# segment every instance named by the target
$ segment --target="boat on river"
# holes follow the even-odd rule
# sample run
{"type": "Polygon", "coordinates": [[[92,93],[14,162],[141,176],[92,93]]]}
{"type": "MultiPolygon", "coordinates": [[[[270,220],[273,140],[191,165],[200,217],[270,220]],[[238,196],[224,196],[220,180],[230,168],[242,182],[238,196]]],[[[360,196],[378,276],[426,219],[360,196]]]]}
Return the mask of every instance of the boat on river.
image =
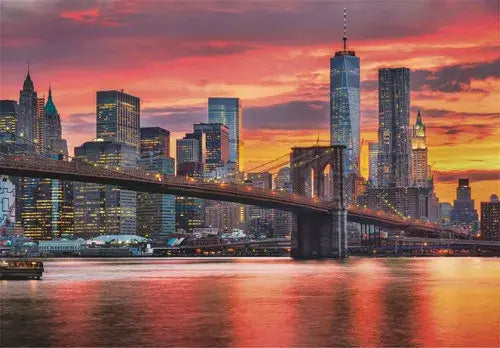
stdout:
{"type": "Polygon", "coordinates": [[[43,263],[39,261],[25,260],[0,260],[0,279],[40,279],[44,270],[43,263]]]}

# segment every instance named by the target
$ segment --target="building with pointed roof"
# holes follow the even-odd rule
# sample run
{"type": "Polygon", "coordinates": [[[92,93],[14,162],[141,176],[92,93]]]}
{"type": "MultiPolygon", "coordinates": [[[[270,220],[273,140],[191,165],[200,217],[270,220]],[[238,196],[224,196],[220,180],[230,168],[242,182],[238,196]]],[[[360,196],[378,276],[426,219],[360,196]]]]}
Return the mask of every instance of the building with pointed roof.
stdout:
{"type": "Polygon", "coordinates": [[[34,147],[33,143],[36,138],[36,113],[37,93],[34,89],[34,85],[30,75],[30,71],[28,69],[27,75],[24,81],[23,88],[20,92],[19,105],[19,114],[16,126],[16,138],[19,148],[23,148],[27,151],[33,151],[34,147]]]}
{"type": "Polygon", "coordinates": [[[426,144],[426,129],[425,125],[422,121],[420,110],[419,109],[417,116],[416,122],[413,127],[412,138],[412,176],[414,186],[421,187],[428,187],[430,184],[430,172],[428,162],[428,152],[426,144]]]}

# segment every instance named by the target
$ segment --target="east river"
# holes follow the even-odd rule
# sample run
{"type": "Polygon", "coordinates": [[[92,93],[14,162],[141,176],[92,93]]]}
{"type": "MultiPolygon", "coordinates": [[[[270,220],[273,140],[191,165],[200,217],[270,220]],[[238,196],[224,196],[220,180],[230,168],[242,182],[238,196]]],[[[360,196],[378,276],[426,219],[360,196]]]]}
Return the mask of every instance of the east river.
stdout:
{"type": "Polygon", "coordinates": [[[293,261],[287,258],[153,259],[46,259],[43,280],[18,281],[0,280],[0,346],[238,346],[276,347],[283,346],[309,347],[314,346],[456,346],[498,347],[500,321],[500,260],[491,258],[432,258],[376,259],[353,257],[346,261],[293,261]]]}

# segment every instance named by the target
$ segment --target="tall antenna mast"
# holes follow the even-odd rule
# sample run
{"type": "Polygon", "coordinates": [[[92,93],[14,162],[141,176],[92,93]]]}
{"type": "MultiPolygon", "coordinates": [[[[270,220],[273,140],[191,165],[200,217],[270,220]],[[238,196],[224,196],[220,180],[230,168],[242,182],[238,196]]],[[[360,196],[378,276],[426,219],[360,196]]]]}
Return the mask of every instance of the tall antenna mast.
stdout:
{"type": "Polygon", "coordinates": [[[343,50],[346,51],[347,49],[347,19],[346,8],[344,8],[343,15],[344,34],[343,39],[343,50]]]}

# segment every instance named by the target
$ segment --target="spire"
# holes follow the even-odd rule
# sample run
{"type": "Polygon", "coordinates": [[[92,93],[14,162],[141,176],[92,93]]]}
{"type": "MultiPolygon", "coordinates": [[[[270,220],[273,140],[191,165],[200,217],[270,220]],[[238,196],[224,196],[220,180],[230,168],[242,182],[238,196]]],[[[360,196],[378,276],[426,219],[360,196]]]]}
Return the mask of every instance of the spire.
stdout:
{"type": "Polygon", "coordinates": [[[422,120],[420,110],[418,110],[417,118],[416,123],[416,125],[423,126],[424,126],[422,120]]]}
{"type": "Polygon", "coordinates": [[[343,37],[343,50],[346,51],[347,51],[347,19],[346,8],[344,8],[343,17],[344,32],[343,37]]]}
{"type": "Polygon", "coordinates": [[[49,84],[49,92],[47,101],[45,106],[44,107],[44,112],[49,115],[58,115],[57,110],[53,101],[52,96],[51,87],[49,84]]]}
{"type": "Polygon", "coordinates": [[[29,64],[28,62],[28,65],[27,74],[25,80],[23,84],[23,90],[28,91],[34,91],[34,86],[30,75],[29,64]]]}

